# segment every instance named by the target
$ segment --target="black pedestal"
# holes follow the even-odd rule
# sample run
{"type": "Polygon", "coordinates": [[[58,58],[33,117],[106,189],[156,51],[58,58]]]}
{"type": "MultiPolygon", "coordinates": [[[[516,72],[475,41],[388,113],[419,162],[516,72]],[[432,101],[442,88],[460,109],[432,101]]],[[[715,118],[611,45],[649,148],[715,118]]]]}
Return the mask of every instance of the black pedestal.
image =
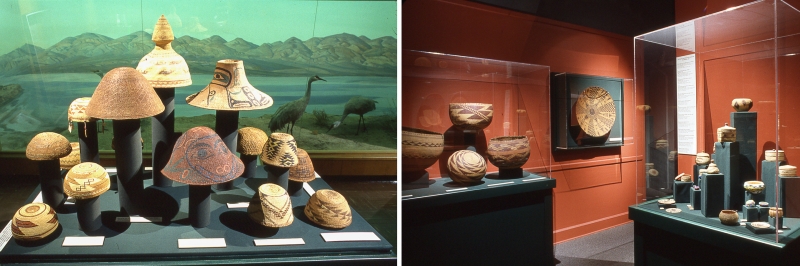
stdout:
{"type": "Polygon", "coordinates": [[[690,202],[691,193],[691,189],[693,185],[693,182],[674,181],[673,193],[673,197],[676,203],[686,203],[690,202]]]}
{"type": "Polygon", "coordinates": [[[756,205],[758,202],[765,201],[765,194],[762,190],[762,192],[758,194],[753,194],[747,191],[745,191],[744,198],[745,202],[748,200],[752,200],[756,202],[756,205]]]}
{"type": "Polygon", "coordinates": [[[780,177],[780,198],[778,206],[783,209],[784,217],[793,218],[800,218],[800,194],[797,193],[800,192],[800,177],[780,177]]]}
{"type": "Polygon", "coordinates": [[[736,128],[736,142],[739,143],[739,153],[741,157],[739,161],[739,173],[741,182],[753,180],[756,180],[756,171],[758,154],[757,153],[757,112],[731,112],[730,116],[731,126],[736,128]]]}
{"type": "Polygon", "coordinates": [[[737,209],[739,206],[744,205],[743,192],[744,192],[743,183],[739,170],[740,161],[739,142],[715,142],[716,153],[716,162],[721,174],[725,175],[724,192],[724,208],[728,210],[737,209]]]}
{"type": "Polygon", "coordinates": [[[89,162],[100,163],[99,154],[98,142],[97,127],[97,121],[91,121],[89,122],[78,122],[78,130],[81,162],[89,162]]]}
{"type": "Polygon", "coordinates": [[[42,193],[42,201],[50,206],[54,209],[58,209],[65,199],[63,188],[63,181],[61,177],[60,164],[58,159],[41,161],[38,164],[40,180],[40,186],[42,193]]]}
{"type": "Polygon", "coordinates": [[[287,193],[291,196],[297,196],[297,193],[303,193],[303,188],[302,190],[303,184],[306,182],[298,182],[289,180],[288,185],[287,193]]]}
{"type": "Polygon", "coordinates": [[[724,209],[724,182],[725,176],[721,174],[706,174],[701,185],[701,212],[706,217],[718,217],[719,213],[724,209]]]}
{"type": "Polygon", "coordinates": [[[161,187],[171,187],[173,182],[160,172],[166,165],[170,158],[174,144],[171,139],[174,131],[174,123],[175,119],[174,114],[174,88],[160,88],[155,90],[165,107],[165,111],[151,118],[152,136],[152,162],[153,172],[152,170],[153,185],[161,187]]]}
{"type": "Polygon", "coordinates": [[[514,168],[512,169],[499,169],[498,176],[502,179],[523,177],[523,172],[522,168],[514,168]]]}
{"type": "Polygon", "coordinates": [[[747,221],[748,222],[755,222],[759,221],[759,212],[756,206],[749,207],[747,206],[743,206],[742,211],[743,215],[741,219],[743,219],[747,221]]]}
{"type": "Polygon", "coordinates": [[[210,186],[201,186],[189,185],[189,219],[193,227],[200,228],[207,227],[210,223],[210,196],[211,190],[210,186]]]}
{"type": "Polygon", "coordinates": [[[771,205],[769,206],[775,206],[778,201],[777,196],[777,187],[776,183],[778,174],[778,167],[780,166],[780,162],[776,161],[767,161],[762,161],[761,178],[765,185],[765,189],[763,193],[766,201],[771,205]]]}
{"type": "Polygon", "coordinates": [[[696,210],[701,210],[702,208],[702,199],[701,194],[702,194],[700,189],[696,189],[692,188],[691,191],[690,199],[690,203],[693,209],[696,210]]]}
{"type": "Polygon", "coordinates": [[[137,202],[141,199],[144,189],[142,176],[143,172],[142,161],[142,153],[140,123],[139,119],[131,119],[129,120],[114,120],[113,123],[114,134],[116,163],[117,169],[117,187],[120,203],[120,211],[126,215],[138,214],[138,206],[137,202]]]}
{"type": "Polygon", "coordinates": [[[265,165],[264,169],[267,171],[267,183],[272,183],[280,186],[288,191],[288,186],[289,182],[288,178],[289,174],[289,168],[280,167],[269,165],[265,165]]]}
{"type": "Polygon", "coordinates": [[[98,201],[99,197],[95,197],[95,198],[76,200],[77,214],[78,221],[81,229],[85,232],[90,232],[98,230],[102,225],[101,214],[100,209],[100,205],[98,201]]]}
{"type": "MultiPolygon", "coordinates": [[[[231,153],[235,154],[238,135],[238,119],[239,111],[234,111],[216,110],[215,131],[221,138],[228,148],[231,153]]],[[[215,185],[215,189],[221,191],[229,190],[234,187],[233,180],[215,185]]]]}
{"type": "Polygon", "coordinates": [[[694,165],[693,174],[694,174],[693,177],[695,177],[693,181],[694,183],[694,185],[698,185],[699,187],[699,181],[701,178],[701,176],[699,172],[700,169],[707,169],[708,165],[694,165]]]}
{"type": "Polygon", "coordinates": [[[759,216],[758,220],[764,222],[768,222],[769,216],[768,212],[770,207],[755,206],[757,207],[759,213],[758,218],[759,216]]]}
{"type": "Polygon", "coordinates": [[[241,176],[243,178],[254,178],[258,169],[257,166],[258,160],[258,155],[249,155],[241,154],[240,157],[244,165],[244,170],[241,176]]]}

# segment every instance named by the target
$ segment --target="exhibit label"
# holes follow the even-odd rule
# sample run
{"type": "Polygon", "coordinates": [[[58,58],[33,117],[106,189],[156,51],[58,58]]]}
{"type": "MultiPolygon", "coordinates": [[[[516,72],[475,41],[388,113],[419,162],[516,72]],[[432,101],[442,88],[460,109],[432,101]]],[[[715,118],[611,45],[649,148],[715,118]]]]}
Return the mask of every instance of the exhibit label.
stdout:
{"type": "Polygon", "coordinates": [[[697,151],[697,122],[696,118],[697,114],[696,109],[697,105],[696,80],[696,59],[694,54],[683,56],[676,58],[676,91],[677,95],[676,99],[677,121],[676,129],[677,133],[677,153],[682,154],[696,155],[697,151]]]}

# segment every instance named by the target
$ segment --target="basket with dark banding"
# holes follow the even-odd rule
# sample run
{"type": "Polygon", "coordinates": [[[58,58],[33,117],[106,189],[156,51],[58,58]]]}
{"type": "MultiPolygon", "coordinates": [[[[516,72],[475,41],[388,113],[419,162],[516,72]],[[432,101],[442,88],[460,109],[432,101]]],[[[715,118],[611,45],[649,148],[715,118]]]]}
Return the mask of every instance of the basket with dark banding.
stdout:
{"type": "Polygon", "coordinates": [[[486,128],[491,124],[493,116],[493,105],[488,103],[449,103],[449,116],[452,123],[456,126],[463,129],[469,129],[480,130],[486,128]]]}
{"type": "Polygon", "coordinates": [[[490,139],[487,150],[488,158],[491,163],[501,169],[511,169],[518,168],[525,164],[528,160],[530,155],[530,146],[528,138],[525,136],[503,136],[490,139]]]}
{"type": "Polygon", "coordinates": [[[435,163],[443,151],[444,145],[444,140],[443,135],[435,132],[419,129],[407,127],[402,127],[402,172],[409,172],[422,171],[435,163]]]}

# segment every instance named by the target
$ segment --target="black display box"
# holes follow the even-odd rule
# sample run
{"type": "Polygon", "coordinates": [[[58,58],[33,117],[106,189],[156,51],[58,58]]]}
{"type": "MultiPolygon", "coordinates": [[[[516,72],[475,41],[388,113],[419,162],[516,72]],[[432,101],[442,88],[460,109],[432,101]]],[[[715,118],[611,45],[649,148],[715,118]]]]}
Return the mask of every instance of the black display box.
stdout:
{"type": "Polygon", "coordinates": [[[605,147],[617,147],[623,145],[623,91],[624,84],[623,79],[566,73],[551,73],[552,127],[553,150],[579,149],[605,147]],[[593,85],[607,90],[613,100],[616,110],[616,117],[608,136],[594,137],[584,134],[573,113],[575,104],[582,92],[593,85]]]}

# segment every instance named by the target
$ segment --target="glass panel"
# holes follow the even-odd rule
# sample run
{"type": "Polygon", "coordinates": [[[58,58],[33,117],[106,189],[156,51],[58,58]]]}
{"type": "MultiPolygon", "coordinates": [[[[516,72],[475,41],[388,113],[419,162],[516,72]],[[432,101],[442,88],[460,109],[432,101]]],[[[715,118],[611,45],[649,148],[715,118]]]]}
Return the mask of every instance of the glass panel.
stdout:
{"type": "MultiPolygon", "coordinates": [[[[217,1],[91,1],[71,2],[38,0],[34,1],[5,1],[0,10],[0,28],[7,38],[0,45],[0,75],[3,87],[0,98],[0,140],[4,151],[22,151],[35,133],[53,130],[77,142],[77,133],[67,131],[67,108],[75,98],[91,96],[103,73],[117,67],[136,67],[142,57],[153,49],[152,30],[160,15],[165,15],[176,37],[171,46],[188,61],[193,85],[175,89],[176,132],[197,126],[214,127],[214,111],[187,105],[183,99],[209,85],[217,61],[223,59],[243,59],[249,83],[275,100],[273,106],[266,109],[240,112],[239,127],[252,126],[270,132],[269,122],[281,106],[304,96],[309,76],[318,75],[326,80],[313,83],[310,99],[293,131],[300,147],[311,150],[396,150],[397,90],[397,3],[393,1],[217,1]],[[357,96],[376,101],[374,110],[345,112],[348,101],[357,96]],[[360,115],[364,115],[366,131],[356,133],[360,115]],[[341,121],[341,126],[328,131],[335,121],[341,121]]],[[[110,120],[98,125],[100,150],[111,150],[110,120]]],[[[150,122],[144,118],[141,123],[145,150],[150,150],[150,122]]]]}
{"type": "MultiPolygon", "coordinates": [[[[777,168],[790,163],[800,152],[793,136],[800,126],[794,116],[800,83],[795,74],[800,66],[800,38],[800,11],[782,1],[756,1],[752,3],[635,37],[635,83],[637,104],[636,121],[644,121],[644,144],[637,147],[644,160],[638,165],[637,200],[642,204],[659,204],[656,199],[673,199],[677,202],[662,208],[677,207],[693,217],[686,220],[719,222],[717,215],[723,209],[737,210],[741,219],[754,221],[748,206],[746,201],[765,202],[771,207],[781,207],[787,212],[794,207],[792,193],[781,193],[792,186],[794,179],[781,177],[777,168]],[[696,161],[696,154],[708,152],[721,172],[719,176],[699,173],[708,166],[696,161]],[[737,129],[735,140],[719,142],[718,130],[726,124],[737,129]],[[766,189],[760,194],[747,192],[744,188],[745,181],[763,181],[766,189]],[[771,161],[766,152],[776,148],[785,151],[785,161],[771,161]],[[691,181],[681,182],[674,180],[683,173],[691,176],[691,181]],[[711,201],[695,204],[699,201],[718,198],[719,202],[711,201]]],[[[790,242],[793,230],[785,229],[766,237],[780,243],[790,242]]],[[[787,226],[800,225],[800,207],[795,214],[787,214],[783,221],[787,226]]],[[[758,236],[750,231],[734,232],[748,238],[758,236]]],[[[771,219],[761,219],[774,224],[771,219]]]]}
{"type": "MultiPolygon", "coordinates": [[[[521,168],[525,171],[549,177],[549,167],[551,163],[549,67],[522,63],[459,56],[428,52],[403,50],[403,127],[420,129],[444,135],[444,150],[435,162],[431,161],[426,168],[430,178],[448,177],[447,160],[451,154],[459,150],[468,149],[485,155],[491,138],[505,136],[523,136],[527,138],[530,146],[530,156],[521,168]],[[454,120],[450,113],[452,103],[470,103],[491,104],[493,113],[490,124],[482,128],[476,127],[467,128],[455,126],[463,121],[454,120]]],[[[487,173],[497,172],[499,168],[487,160],[487,173]]],[[[411,168],[405,167],[403,172],[408,172],[411,168]]]]}

